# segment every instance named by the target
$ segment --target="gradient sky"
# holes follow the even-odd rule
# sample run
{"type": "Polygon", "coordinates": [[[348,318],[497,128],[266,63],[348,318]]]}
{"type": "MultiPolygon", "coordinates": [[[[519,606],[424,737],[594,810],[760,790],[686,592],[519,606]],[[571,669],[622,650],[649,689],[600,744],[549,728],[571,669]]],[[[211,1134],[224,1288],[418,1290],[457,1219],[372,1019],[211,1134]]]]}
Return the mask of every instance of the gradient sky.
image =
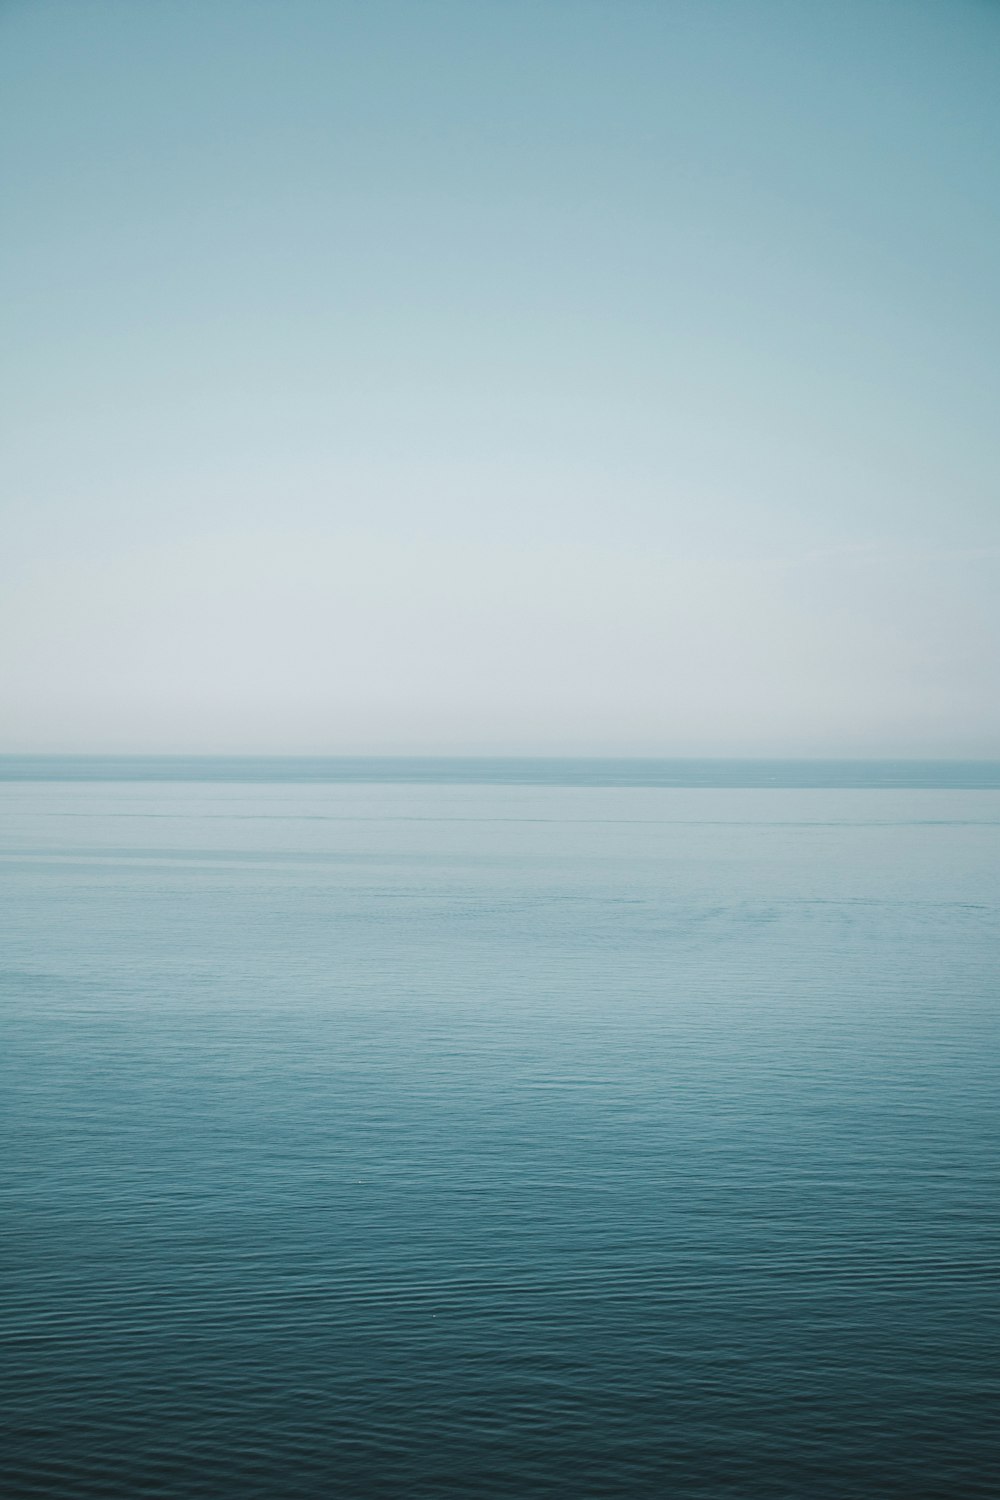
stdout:
{"type": "Polygon", "coordinates": [[[0,554],[0,750],[912,755],[1000,755],[1000,373],[1000,5],[971,0],[218,0],[0,2],[6,452],[0,554]]]}

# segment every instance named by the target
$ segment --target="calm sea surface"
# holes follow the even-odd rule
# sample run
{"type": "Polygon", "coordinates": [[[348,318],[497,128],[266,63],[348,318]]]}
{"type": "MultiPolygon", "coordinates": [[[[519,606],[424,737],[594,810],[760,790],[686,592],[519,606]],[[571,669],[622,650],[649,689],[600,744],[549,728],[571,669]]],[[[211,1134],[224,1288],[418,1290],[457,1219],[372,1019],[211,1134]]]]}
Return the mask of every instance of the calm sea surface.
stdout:
{"type": "Polygon", "coordinates": [[[0,852],[3,1147],[4,1479],[13,1497],[511,1497],[963,1500],[1000,1494],[998,874],[1000,870],[1000,767],[583,762],[92,762],[0,762],[0,852]]]}

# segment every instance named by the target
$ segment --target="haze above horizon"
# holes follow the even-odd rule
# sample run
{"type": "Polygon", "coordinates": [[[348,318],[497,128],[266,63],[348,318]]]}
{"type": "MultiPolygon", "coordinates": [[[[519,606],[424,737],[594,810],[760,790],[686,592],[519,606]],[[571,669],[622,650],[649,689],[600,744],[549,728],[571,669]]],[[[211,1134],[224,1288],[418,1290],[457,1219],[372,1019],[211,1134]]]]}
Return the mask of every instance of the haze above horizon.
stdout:
{"type": "Polygon", "coordinates": [[[1000,200],[1000,10],[965,0],[852,1],[833,7],[714,0],[463,3],[176,0],[157,6],[39,0],[0,9],[7,431],[0,565],[0,751],[975,759],[1000,756],[1000,516],[997,451],[1000,200]]]}

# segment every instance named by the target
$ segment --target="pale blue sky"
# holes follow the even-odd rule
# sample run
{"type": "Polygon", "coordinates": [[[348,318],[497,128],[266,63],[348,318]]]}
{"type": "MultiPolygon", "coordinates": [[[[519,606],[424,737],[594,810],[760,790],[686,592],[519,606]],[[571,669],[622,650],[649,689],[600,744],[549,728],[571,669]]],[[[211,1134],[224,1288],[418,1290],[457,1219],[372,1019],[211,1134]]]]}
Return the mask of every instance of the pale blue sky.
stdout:
{"type": "Polygon", "coordinates": [[[975,0],[358,0],[89,0],[85,3],[0,3],[6,452],[0,578],[0,749],[1000,755],[1000,456],[1000,6],[975,0]]]}

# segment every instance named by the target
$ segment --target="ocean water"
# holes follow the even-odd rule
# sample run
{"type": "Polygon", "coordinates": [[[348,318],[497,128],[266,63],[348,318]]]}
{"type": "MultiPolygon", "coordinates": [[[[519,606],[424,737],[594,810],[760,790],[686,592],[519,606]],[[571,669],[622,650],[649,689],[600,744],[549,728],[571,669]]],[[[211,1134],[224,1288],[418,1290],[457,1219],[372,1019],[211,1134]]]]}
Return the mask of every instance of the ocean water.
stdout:
{"type": "Polygon", "coordinates": [[[581,762],[8,761],[0,763],[3,1194],[3,1477],[11,1496],[96,1497],[644,1497],[767,1500],[996,1497],[1000,1491],[998,871],[1000,867],[1000,767],[581,762]]]}

